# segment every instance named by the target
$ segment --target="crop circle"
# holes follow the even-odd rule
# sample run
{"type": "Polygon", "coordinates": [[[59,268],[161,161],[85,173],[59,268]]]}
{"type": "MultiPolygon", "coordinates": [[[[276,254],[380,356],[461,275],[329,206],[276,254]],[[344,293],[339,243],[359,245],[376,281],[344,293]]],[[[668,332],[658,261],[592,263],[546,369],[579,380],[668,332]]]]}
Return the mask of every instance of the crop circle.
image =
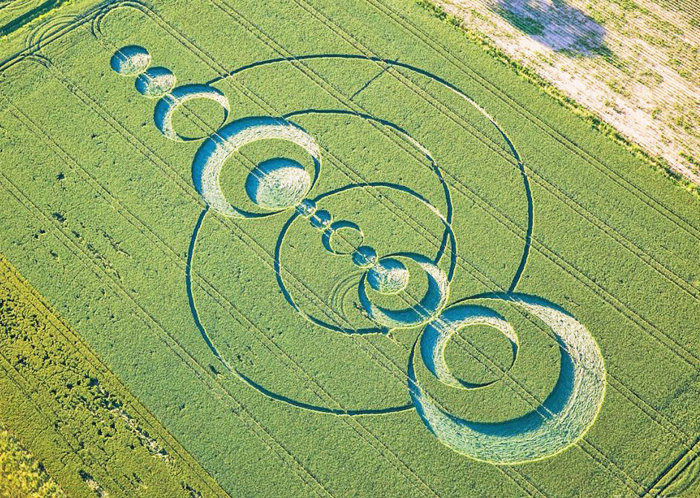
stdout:
{"type": "Polygon", "coordinates": [[[293,160],[284,158],[274,158],[261,163],[250,172],[246,180],[245,189],[250,199],[257,205],[263,208],[272,210],[283,209],[295,206],[304,198],[311,185],[311,177],[301,164],[293,160]]]}
{"type": "Polygon", "coordinates": [[[359,226],[352,222],[346,220],[334,221],[323,234],[322,242],[326,250],[334,254],[341,255],[352,254],[361,247],[364,240],[364,235],[359,226]]]}
{"type": "Polygon", "coordinates": [[[162,67],[153,67],[140,74],[135,81],[135,86],[138,92],[147,97],[155,98],[156,97],[161,97],[171,91],[176,82],[175,76],[169,69],[162,67]]]}
{"type": "Polygon", "coordinates": [[[116,73],[126,76],[131,76],[143,73],[149,66],[151,62],[151,57],[148,51],[142,47],[134,45],[130,45],[121,48],[114,53],[110,61],[110,65],[116,73]]]}
{"type": "Polygon", "coordinates": [[[206,139],[197,151],[192,166],[192,177],[195,188],[210,207],[220,214],[228,217],[251,218],[267,216],[293,206],[300,202],[313,185],[317,177],[320,166],[320,150],[314,139],[301,128],[283,119],[267,117],[240,119],[224,126],[214,135],[206,139]],[[315,169],[313,180],[298,162],[287,159],[275,159],[258,166],[261,177],[256,179],[249,176],[246,185],[249,197],[255,202],[261,202],[260,206],[266,208],[267,213],[254,213],[232,205],[226,199],[219,181],[221,171],[226,161],[243,147],[254,142],[273,139],[285,141],[300,147],[307,152],[314,161],[315,169]],[[264,180],[265,175],[271,175],[269,181],[264,180]]]}
{"type": "Polygon", "coordinates": [[[382,294],[395,294],[401,291],[407,287],[410,277],[409,272],[405,265],[397,259],[393,258],[383,258],[376,263],[369,271],[367,275],[367,282],[372,289],[382,294]]]}
{"type": "MultiPolygon", "coordinates": [[[[353,243],[373,247],[384,257],[398,257],[394,251],[401,250],[423,254],[444,272],[448,287],[454,275],[458,256],[455,237],[451,227],[453,208],[450,191],[451,186],[428,147],[434,147],[448,168],[470,167],[464,161],[465,155],[444,145],[439,138],[426,133],[426,128],[400,111],[403,104],[389,88],[379,107],[370,102],[365,114],[344,108],[324,109],[313,103],[288,97],[301,94],[283,76],[294,59],[277,59],[250,64],[209,81],[205,86],[212,88],[229,79],[234,80],[245,74],[245,81],[279,81],[278,87],[262,86],[261,91],[282,118],[254,117],[247,120],[279,120],[299,127],[328,149],[329,155],[323,169],[323,190],[298,204],[282,227],[274,245],[274,273],[281,296],[263,278],[248,290],[257,299],[284,299],[310,326],[301,319],[293,329],[277,330],[271,325],[270,333],[294,340],[310,340],[329,354],[347,355],[348,360],[358,355],[335,379],[344,379],[356,386],[368,375],[380,375],[380,369],[343,337],[348,334],[386,334],[392,327],[372,321],[357,298],[359,281],[377,261],[361,269],[352,264],[352,257],[341,258],[317,245],[319,238],[309,232],[309,220],[315,212],[326,210],[339,220],[355,222],[362,228],[363,239],[351,229],[333,230],[334,221],[320,228],[321,240],[332,240],[330,246],[338,252],[346,252],[336,235],[357,235],[353,243]],[[388,168],[389,145],[393,136],[420,160],[406,168],[388,168]],[[397,210],[422,224],[414,233],[387,208],[397,203],[401,205],[397,210]],[[338,157],[351,165],[363,178],[344,174],[344,164],[335,165],[338,157]],[[370,162],[359,157],[365,147],[372,154],[370,162]],[[375,203],[382,211],[367,219],[375,203]],[[385,200],[377,204],[368,194],[385,200]],[[317,311],[319,304],[329,311],[317,311]],[[323,329],[341,334],[326,334],[323,329]]],[[[292,376],[281,377],[237,361],[231,335],[240,336],[245,346],[256,350],[257,346],[244,331],[232,323],[233,329],[216,320],[216,313],[203,294],[200,310],[206,310],[202,324],[211,324],[211,342],[222,348],[221,355],[243,375],[242,380],[265,396],[287,404],[324,413],[364,414],[389,413],[406,409],[404,397],[390,388],[391,378],[361,389],[348,390],[325,377],[323,383],[344,404],[340,409],[312,398],[292,376]]],[[[497,139],[508,141],[494,121],[465,95],[447,82],[420,69],[390,61],[381,61],[414,78],[425,78],[444,90],[444,95],[459,112],[466,111],[497,139]]],[[[523,229],[529,221],[528,200],[522,177],[512,173],[500,159],[487,162],[509,187],[508,210],[520,210],[523,229]]],[[[339,76],[353,74],[363,66],[376,66],[376,61],[358,56],[301,56],[306,64],[333,64],[339,76]]],[[[249,266],[250,258],[228,252],[226,258],[206,242],[196,254],[249,266]]],[[[401,260],[411,272],[410,294],[421,290],[427,279],[416,263],[401,260]]],[[[484,225],[470,222],[469,206],[461,204],[460,233],[484,225]]],[[[394,305],[399,296],[385,296],[373,289],[365,279],[367,293],[380,304],[394,305]]],[[[324,356],[312,348],[296,350],[299,359],[312,362],[324,356]]],[[[390,344],[392,358],[406,358],[408,351],[395,351],[390,344]]],[[[517,252],[510,261],[514,271],[523,257],[517,252]]],[[[408,337],[419,330],[410,328],[401,333],[408,337]]],[[[267,227],[278,227],[275,220],[269,219],[267,227]]],[[[284,316],[279,319],[285,322],[297,319],[284,316]]],[[[211,212],[220,213],[207,202],[211,212]]],[[[372,91],[386,87],[383,82],[372,91]]],[[[193,177],[200,173],[193,166],[193,177]]],[[[313,177],[312,192],[318,177],[313,177]]],[[[222,155],[231,150],[220,148],[222,155]]]]}

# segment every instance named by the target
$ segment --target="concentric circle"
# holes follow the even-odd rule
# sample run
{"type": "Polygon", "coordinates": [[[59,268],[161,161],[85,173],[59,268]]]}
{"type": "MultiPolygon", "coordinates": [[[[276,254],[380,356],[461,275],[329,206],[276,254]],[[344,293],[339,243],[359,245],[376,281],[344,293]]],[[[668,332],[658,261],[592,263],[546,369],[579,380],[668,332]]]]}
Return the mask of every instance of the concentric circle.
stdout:
{"type": "Polygon", "coordinates": [[[402,262],[395,258],[386,257],[379,260],[367,273],[367,281],[370,287],[375,291],[381,294],[396,294],[405,289],[408,285],[410,277],[409,270],[402,262]]]}
{"type": "Polygon", "coordinates": [[[455,377],[450,370],[445,361],[445,349],[449,341],[457,332],[467,327],[478,325],[485,325],[498,331],[504,335],[510,343],[512,352],[510,368],[516,360],[519,344],[518,336],[513,328],[502,316],[490,309],[482,306],[464,305],[458,305],[445,310],[440,316],[439,320],[435,320],[426,326],[420,341],[421,357],[428,370],[439,380],[448,386],[465,389],[484,387],[497,381],[478,383],[470,383],[455,377]]]}
{"type": "Polygon", "coordinates": [[[283,119],[266,117],[246,118],[225,125],[214,135],[205,140],[196,153],[192,166],[192,175],[195,188],[201,195],[205,202],[216,212],[227,217],[253,218],[272,214],[292,207],[302,200],[317,178],[320,165],[320,154],[319,147],[311,136],[299,127],[283,119]],[[302,148],[312,157],[316,166],[313,180],[308,180],[306,172],[302,166],[289,160],[277,159],[272,162],[266,162],[262,169],[256,168],[263,178],[249,179],[249,184],[253,189],[252,196],[268,205],[262,206],[268,209],[273,209],[273,213],[253,213],[232,205],[226,199],[219,182],[221,171],[227,159],[244,146],[257,141],[275,139],[290,142],[302,148]],[[270,175],[270,181],[265,180],[265,175],[270,175]]]}
{"type": "MultiPolygon", "coordinates": [[[[450,414],[422,388],[416,376],[414,361],[415,346],[408,365],[409,379],[408,388],[419,415],[430,431],[443,443],[455,451],[474,459],[496,464],[515,464],[549,457],[565,449],[580,439],[593,424],[602,405],[605,391],[605,370],[601,351],[589,331],[573,317],[556,306],[540,298],[519,294],[504,294],[491,296],[494,301],[504,301],[529,313],[544,324],[554,336],[561,349],[562,361],[558,380],[551,393],[529,413],[516,419],[495,423],[475,422],[450,414]]],[[[506,327],[501,316],[460,303],[446,310],[443,315],[448,323],[444,326],[431,324],[427,326],[421,341],[421,351],[427,343],[426,365],[436,378],[453,387],[466,388],[450,375],[446,365],[439,360],[440,346],[459,324],[476,320],[502,327],[504,334],[512,335],[513,343],[517,344],[515,333],[506,327]]]]}
{"type": "MultiPolygon", "coordinates": [[[[337,190],[324,193],[312,200],[317,205],[322,205],[323,201],[331,197],[349,194],[358,189],[373,188],[392,191],[402,196],[407,196],[415,201],[425,210],[431,213],[442,226],[442,243],[432,257],[407,252],[386,255],[394,259],[410,261],[423,270],[427,278],[428,288],[423,298],[415,303],[408,297],[403,298],[404,303],[409,303],[404,309],[398,310],[390,309],[375,303],[375,299],[367,293],[368,284],[366,280],[368,273],[379,261],[376,250],[368,245],[360,246],[351,253],[351,262],[367,271],[357,277],[358,298],[368,317],[376,325],[372,327],[362,326],[354,327],[337,323],[353,323],[345,316],[327,315],[305,311],[295,296],[295,286],[287,287],[282,250],[287,233],[301,218],[298,211],[291,215],[283,227],[278,239],[275,255],[275,272],[279,286],[288,302],[292,307],[312,322],[333,331],[351,334],[386,333],[389,329],[411,327],[424,323],[436,315],[446,302],[449,283],[453,276],[456,262],[455,238],[447,219],[440,214],[439,210],[415,192],[385,184],[375,185],[371,183],[367,185],[349,185],[337,190]],[[444,271],[439,267],[446,253],[450,255],[444,271]]],[[[320,209],[311,218],[313,224],[314,216],[323,221],[325,225],[316,224],[325,229],[324,237],[331,225],[330,220],[320,209]]]]}
{"type": "MultiPolygon", "coordinates": [[[[415,303],[409,298],[405,299],[406,308],[396,310],[377,305],[367,292],[369,275],[375,270],[376,265],[363,275],[358,286],[359,299],[368,314],[369,318],[380,326],[388,329],[401,328],[408,328],[425,323],[435,318],[446,303],[448,297],[449,281],[446,274],[431,260],[423,255],[411,253],[395,253],[382,261],[396,261],[404,271],[400,273],[405,279],[404,289],[408,282],[408,272],[401,261],[403,259],[413,261],[424,271],[428,279],[428,287],[423,297],[419,302],[415,303]]],[[[400,289],[395,292],[385,292],[385,294],[393,294],[398,293],[400,289]]],[[[381,264],[381,260],[376,264],[381,264]]]]}
{"type": "MultiPolygon", "coordinates": [[[[247,81],[278,81],[272,92],[266,91],[268,85],[261,88],[266,100],[288,121],[299,123],[311,136],[320,138],[329,137],[328,145],[333,154],[348,157],[346,152],[351,149],[370,149],[367,144],[372,142],[371,134],[350,134],[347,128],[339,128],[334,133],[332,121],[341,121],[343,116],[360,119],[376,128],[384,128],[390,136],[418,152],[416,156],[427,158],[434,171],[439,186],[437,190],[431,180],[427,178],[427,173],[410,169],[415,167],[411,160],[401,167],[390,168],[392,173],[388,173],[389,169],[383,169],[389,162],[380,163],[374,160],[368,164],[351,161],[353,168],[358,168],[365,178],[354,180],[350,174],[349,179],[339,180],[336,170],[345,169],[342,164],[336,165],[334,158],[330,158],[332,167],[325,171],[334,170],[331,175],[324,175],[323,182],[324,189],[331,189],[301,202],[283,225],[276,244],[269,244],[275,247],[275,265],[270,277],[276,278],[283,297],[299,315],[318,327],[308,326],[301,320],[279,316],[280,328],[285,323],[296,323],[293,327],[276,330],[277,317],[266,314],[268,327],[265,329],[274,337],[286,337],[291,341],[309,341],[305,347],[284,349],[296,358],[308,362],[316,368],[325,368],[316,365],[318,359],[332,354],[334,358],[342,356],[347,365],[337,376],[324,376],[319,369],[320,379],[330,392],[343,403],[343,407],[338,409],[317,400],[303,391],[290,370],[287,375],[267,375],[271,370],[267,369],[261,359],[265,352],[257,349],[256,344],[251,340],[249,331],[238,331],[235,323],[225,324],[226,320],[221,320],[222,314],[216,311],[206,297],[202,294],[202,309],[206,309],[206,317],[201,321],[212,326],[213,340],[219,347],[222,355],[226,357],[232,367],[238,372],[245,372],[241,379],[263,395],[284,403],[324,413],[362,414],[387,413],[404,410],[406,406],[400,406],[402,399],[394,391],[389,389],[391,378],[385,381],[378,377],[371,381],[367,379],[367,375],[379,375],[381,368],[375,368],[374,364],[367,364],[364,357],[353,360],[349,353],[363,355],[360,350],[355,351],[354,342],[343,342],[344,334],[387,332],[387,327],[379,326],[360,328],[352,326],[346,328],[336,327],[334,323],[324,320],[324,315],[315,313],[313,308],[306,308],[307,295],[297,294],[298,288],[311,289],[312,295],[314,283],[307,280],[304,272],[308,270],[320,275],[329,275],[326,279],[328,285],[333,287],[330,294],[313,295],[310,299],[322,299],[327,306],[342,302],[343,296],[353,296],[363,271],[350,263],[346,274],[336,282],[335,273],[331,276],[318,258],[318,254],[312,252],[314,241],[319,242],[318,233],[309,228],[309,218],[318,210],[328,210],[334,218],[358,223],[367,239],[359,243],[380,247],[382,256],[393,253],[386,244],[375,245],[376,234],[365,231],[367,224],[363,216],[353,216],[361,212],[362,206],[355,204],[349,209],[338,209],[338,204],[334,202],[332,210],[325,201],[336,195],[361,187],[367,190],[377,191],[379,196],[386,197],[381,195],[381,189],[389,189],[390,195],[398,198],[402,195],[413,199],[413,204],[406,212],[409,218],[414,218],[413,209],[428,209],[432,214],[424,217],[427,221],[431,215],[444,224],[442,237],[437,236],[436,252],[432,253],[421,246],[415,254],[423,254],[443,270],[449,282],[454,276],[456,257],[456,244],[451,225],[453,207],[449,192],[448,183],[442,176],[435,159],[420,142],[424,141],[440,153],[443,161],[448,151],[446,163],[452,167],[469,166],[468,155],[457,151],[452,147],[442,144],[439,136],[435,136],[425,133],[426,127],[422,125],[426,117],[408,117],[401,111],[403,103],[395,98],[399,92],[386,92],[380,106],[368,106],[367,114],[354,112],[346,109],[318,109],[318,103],[304,101],[304,93],[297,90],[298,82],[276,76],[284,76],[290,63],[294,64],[297,58],[305,60],[309,64],[316,64],[316,58],[319,65],[332,65],[337,75],[354,74],[361,65],[374,67],[378,61],[366,57],[349,55],[301,56],[285,59],[279,59],[257,62],[229,72],[224,77],[208,82],[209,86],[217,85],[226,78],[237,78],[244,72],[247,81]],[[347,379],[348,385],[363,386],[362,380],[368,380],[364,385],[371,386],[370,390],[363,388],[355,389],[351,392],[332,382],[342,379],[347,379]],[[339,149],[335,138],[357,136],[364,139],[357,143],[346,140],[348,147],[343,146],[339,149]],[[246,349],[256,356],[257,367],[245,360],[246,349]],[[295,236],[284,237],[292,231],[292,225],[297,233],[307,233],[306,239],[295,236]],[[287,287],[287,270],[291,266],[293,276],[289,279],[295,283],[287,287]],[[344,333],[342,334],[324,334],[322,328],[344,333]],[[339,337],[326,344],[325,337],[339,337]],[[293,241],[295,250],[289,249],[288,240],[293,241]],[[394,125],[392,121],[401,122],[405,129],[394,125]],[[435,194],[441,190],[444,195],[444,206],[441,196],[435,194]],[[419,181],[412,181],[419,175],[423,175],[419,181]],[[326,121],[324,116],[329,116],[333,119],[326,121]],[[240,357],[237,353],[242,353],[244,360],[240,357]]],[[[456,112],[462,112],[465,105],[477,109],[468,117],[479,121],[483,128],[493,127],[492,135],[502,141],[507,139],[495,122],[465,95],[455,87],[440,78],[425,71],[392,61],[379,61],[400,70],[412,78],[422,79],[434,89],[442,88],[447,98],[452,99],[451,103],[456,112]]],[[[501,174],[500,170],[493,173],[501,178],[501,185],[507,185],[506,191],[517,193],[522,199],[522,206],[508,198],[508,209],[523,207],[515,215],[518,219],[518,223],[528,223],[529,210],[525,209],[528,196],[522,194],[523,179],[501,174]]],[[[276,290],[270,288],[266,278],[261,274],[255,280],[255,285],[247,285],[246,292],[256,301],[250,305],[251,310],[262,315],[265,309],[257,304],[265,300],[277,300],[276,290]]],[[[223,259],[229,267],[236,271],[239,264],[245,265],[240,269],[242,277],[249,282],[250,275],[246,277],[246,269],[251,272],[257,268],[248,268],[252,263],[250,257],[239,256],[237,249],[231,248],[223,259]]],[[[481,228],[463,221],[475,218],[470,215],[470,206],[461,200],[458,208],[462,214],[457,222],[460,232],[472,233],[471,227],[481,228]]],[[[200,256],[204,254],[209,258],[226,248],[223,238],[211,239],[207,236],[205,246],[213,239],[215,245],[204,250],[200,247],[197,252],[200,256]]],[[[396,242],[413,244],[418,241],[407,240],[414,236],[411,230],[394,234],[396,242]]],[[[410,270],[411,281],[415,274],[420,281],[424,272],[414,270],[415,262],[407,259],[404,263],[410,270]]],[[[386,91],[386,81],[379,81],[366,91],[374,93],[386,91]]],[[[346,254],[334,254],[323,251],[330,258],[342,262],[350,262],[346,254]]],[[[278,232],[277,220],[271,219],[265,224],[278,232]]],[[[356,100],[364,105],[369,102],[361,92],[356,100]]],[[[524,260],[528,250],[527,243],[523,255],[516,254],[517,261],[524,260]]],[[[368,293],[376,293],[379,300],[384,296],[367,285],[368,293]]],[[[320,230],[323,239],[330,230],[330,225],[320,230]]],[[[354,312],[355,303],[350,303],[348,298],[348,312],[354,312]]],[[[419,331],[415,329],[403,332],[407,337],[419,331]]],[[[498,163],[487,161],[482,164],[494,165],[497,169],[502,160],[498,163]]],[[[478,254],[469,254],[469,259],[479,258],[478,254]]],[[[249,304],[239,302],[245,311],[249,304]]],[[[393,352],[396,356],[404,358],[403,353],[393,352]]],[[[399,153],[396,157],[402,161],[406,159],[399,153]]],[[[206,231],[218,229],[212,226],[206,231]]],[[[330,244],[336,248],[341,244],[330,244]]],[[[392,349],[393,342],[386,349],[392,349]]],[[[508,150],[508,145],[504,145],[503,149],[508,150]]],[[[500,202],[500,196],[494,202],[500,202]]],[[[513,263],[514,270],[517,263],[513,263]]],[[[517,282],[517,275],[513,282],[517,282]]],[[[358,304],[358,309],[363,308],[358,304]]]]}
{"type": "Polygon", "coordinates": [[[311,187],[311,177],[302,165],[293,160],[285,158],[274,158],[263,162],[251,170],[246,180],[245,189],[252,202],[265,209],[274,210],[286,209],[295,206],[301,202],[311,187]]]}

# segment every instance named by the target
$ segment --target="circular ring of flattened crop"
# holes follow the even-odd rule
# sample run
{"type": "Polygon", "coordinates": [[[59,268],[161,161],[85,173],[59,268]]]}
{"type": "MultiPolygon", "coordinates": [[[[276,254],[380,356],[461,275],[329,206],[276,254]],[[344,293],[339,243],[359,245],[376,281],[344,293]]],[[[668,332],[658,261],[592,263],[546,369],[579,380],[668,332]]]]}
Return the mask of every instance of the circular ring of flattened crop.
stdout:
{"type": "Polygon", "coordinates": [[[486,386],[492,384],[498,380],[482,383],[469,383],[455,377],[451,372],[445,360],[445,350],[448,343],[455,333],[466,327],[477,325],[484,325],[492,328],[502,333],[510,342],[512,353],[512,359],[508,368],[512,367],[517,357],[519,342],[516,332],[506,319],[494,311],[482,306],[461,305],[451,307],[443,312],[439,320],[433,321],[427,325],[421,337],[420,346],[421,356],[426,367],[440,381],[448,386],[465,389],[471,389],[486,386]]]}
{"type": "Polygon", "coordinates": [[[379,263],[387,259],[395,260],[408,259],[417,264],[425,273],[428,278],[428,287],[422,299],[418,303],[399,310],[388,309],[375,304],[367,293],[367,280],[370,269],[365,272],[361,278],[358,287],[359,300],[372,321],[383,327],[390,329],[411,327],[425,323],[435,318],[445,304],[448,296],[449,282],[447,275],[430,259],[419,254],[411,253],[395,253],[380,259],[379,263]]]}
{"type": "Polygon", "coordinates": [[[238,120],[228,124],[204,141],[196,153],[192,167],[193,181],[195,188],[210,207],[217,212],[228,217],[251,218],[269,216],[293,207],[262,213],[252,213],[233,206],[227,201],[219,183],[219,177],[226,160],[243,146],[259,140],[276,139],[288,141],[302,148],[312,157],[315,166],[314,176],[308,189],[313,188],[320,170],[320,150],[314,139],[300,127],[281,118],[263,117],[255,117],[238,120]]]}
{"type": "MultiPolygon", "coordinates": [[[[444,305],[447,298],[447,288],[454,275],[457,259],[456,239],[448,219],[440,213],[438,209],[419,194],[408,189],[398,189],[393,184],[381,183],[351,184],[322,194],[311,200],[314,205],[329,197],[357,189],[369,187],[373,188],[390,189],[410,196],[435,214],[443,225],[442,242],[433,259],[413,253],[398,253],[387,257],[407,256],[429,271],[428,275],[434,282],[431,293],[425,297],[425,302],[414,305],[419,310],[424,306],[422,311],[407,309],[405,317],[415,321],[418,314],[430,314],[434,317],[444,305]],[[438,266],[445,256],[448,260],[445,273],[438,266]],[[441,296],[437,303],[434,298],[436,295],[441,296]]],[[[382,321],[391,322],[393,325],[385,325],[375,321],[376,326],[361,328],[354,328],[350,326],[341,326],[331,323],[303,310],[285,283],[282,254],[283,242],[289,230],[301,217],[298,211],[291,215],[281,230],[276,247],[274,269],[280,289],[290,305],[310,321],[329,330],[347,334],[385,334],[397,323],[396,328],[404,328],[408,326],[401,316],[393,315],[401,311],[387,310],[386,319],[382,313],[383,308],[375,307],[375,315],[382,321]]],[[[363,277],[359,277],[359,288],[364,288],[367,272],[374,264],[368,264],[363,277]]],[[[353,254],[361,251],[368,246],[361,246],[353,254]]],[[[414,325],[425,323],[426,320],[418,320],[414,325]]],[[[372,250],[370,254],[377,256],[372,250]]]]}
{"type": "MultiPolygon", "coordinates": [[[[415,344],[409,361],[409,392],[419,415],[430,431],[444,444],[453,450],[474,459],[495,464],[514,464],[546,458],[562,451],[579,440],[593,424],[602,405],[605,391],[605,370],[601,351],[589,331],[577,320],[554,305],[538,298],[521,294],[495,295],[496,300],[507,301],[521,308],[541,321],[550,329],[561,349],[561,368],[558,380],[553,390],[543,402],[529,413],[516,419],[494,423],[474,422],[454,416],[443,409],[420,387],[414,368],[415,344]]],[[[448,321],[474,314],[474,307],[460,304],[449,308],[438,319],[438,323],[444,315],[448,321]]],[[[434,373],[437,378],[443,380],[445,375],[434,373]]]]}
{"type": "Polygon", "coordinates": [[[179,134],[174,128],[173,121],[173,116],[176,110],[182,105],[190,101],[201,99],[207,99],[220,104],[224,111],[222,123],[225,122],[230,111],[230,107],[228,99],[221,91],[208,85],[193,84],[179,86],[163,97],[157,102],[154,112],[154,121],[157,128],[166,137],[175,141],[188,141],[197,140],[209,135],[207,131],[203,136],[197,137],[190,137],[179,134]]]}

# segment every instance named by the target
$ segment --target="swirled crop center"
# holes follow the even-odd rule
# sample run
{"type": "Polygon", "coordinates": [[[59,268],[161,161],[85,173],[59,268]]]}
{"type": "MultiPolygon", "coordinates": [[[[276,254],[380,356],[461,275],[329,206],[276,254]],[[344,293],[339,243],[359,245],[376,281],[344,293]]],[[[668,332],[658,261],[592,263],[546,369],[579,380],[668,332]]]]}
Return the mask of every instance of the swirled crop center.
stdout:
{"type": "MultiPolygon", "coordinates": [[[[530,413],[517,419],[496,423],[473,422],[448,414],[428,393],[422,390],[416,378],[413,353],[409,362],[409,390],[415,406],[424,423],[439,440],[453,450],[475,459],[497,464],[512,464],[544,458],[560,452],[581,438],[594,422],[602,404],[605,388],[605,371],[601,352],[589,331],[575,319],[553,305],[541,299],[520,294],[512,294],[494,298],[498,300],[506,300],[528,312],[543,322],[553,333],[561,349],[561,369],[557,383],[549,396],[530,413]]],[[[471,306],[459,305],[447,309],[456,316],[472,314],[471,306]]]]}

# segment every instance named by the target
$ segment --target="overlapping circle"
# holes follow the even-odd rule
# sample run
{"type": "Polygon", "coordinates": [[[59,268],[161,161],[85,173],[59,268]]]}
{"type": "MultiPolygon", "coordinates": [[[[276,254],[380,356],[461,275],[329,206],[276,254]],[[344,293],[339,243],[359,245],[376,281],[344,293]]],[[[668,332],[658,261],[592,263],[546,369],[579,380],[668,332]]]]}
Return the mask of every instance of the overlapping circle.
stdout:
{"type": "Polygon", "coordinates": [[[446,388],[470,391],[484,388],[508,378],[519,357],[520,345],[519,334],[507,319],[492,308],[466,300],[447,305],[457,262],[457,243],[452,224],[452,206],[449,187],[430,152],[408,133],[388,120],[344,109],[310,109],[291,112],[280,118],[266,116],[237,119],[205,137],[192,137],[176,132],[172,119],[176,110],[194,99],[206,99],[221,105],[225,122],[230,111],[228,99],[214,84],[174,86],[176,78],[165,68],[150,68],[150,55],[143,48],[131,46],[117,51],[110,63],[119,74],[137,76],[136,89],[145,96],[160,97],[154,112],[155,124],[165,137],[181,142],[205,138],[194,158],[192,169],[193,184],[207,206],[194,231],[188,262],[188,293],[196,323],[214,354],[226,364],[202,325],[194,303],[189,272],[194,244],[207,209],[219,216],[244,219],[263,218],[290,211],[287,221],[282,225],[274,252],[274,269],[280,290],[291,307],[315,325],[348,335],[385,334],[392,330],[424,326],[409,354],[407,373],[408,393],[413,404],[367,409],[338,409],[297,400],[272,391],[241,372],[235,371],[240,379],[270,398],[317,412],[350,415],[389,413],[414,408],[428,429],[446,446],[471,458],[497,464],[512,464],[540,459],[560,452],[581,438],[594,422],[602,404],[605,388],[605,371],[601,353],[590,332],[580,322],[554,304],[535,297],[514,292],[527,260],[532,223],[532,204],[528,181],[515,148],[495,120],[457,87],[425,71],[403,63],[355,55],[309,56],[262,61],[231,72],[229,78],[244,70],[307,59],[378,62],[412,72],[450,91],[484,117],[505,141],[521,169],[528,205],[527,235],[522,259],[507,293],[479,297],[506,304],[536,319],[553,335],[561,351],[561,366],[557,383],[546,398],[526,414],[505,422],[481,422],[454,415],[431,394],[417,374],[415,363],[419,357],[429,373],[446,388]],[[356,182],[311,196],[321,170],[321,150],[312,135],[293,121],[296,117],[313,114],[350,115],[392,130],[427,157],[443,189],[448,212],[444,214],[417,191],[393,182],[356,182]],[[346,325],[337,325],[312,310],[306,310],[285,280],[284,259],[285,236],[303,219],[320,232],[320,242],[331,256],[348,256],[355,268],[343,284],[357,285],[358,300],[371,326],[358,326],[345,316],[346,325]],[[393,195],[406,196],[433,214],[442,225],[439,247],[433,256],[410,251],[380,254],[366,241],[363,227],[351,220],[334,220],[332,212],[319,207],[332,197],[352,194],[359,188],[387,189],[393,195]],[[462,380],[452,372],[445,358],[446,346],[456,334],[478,325],[493,328],[507,339],[511,349],[511,362],[501,379],[478,383],[462,380]],[[245,146],[266,139],[289,142],[307,153],[314,165],[312,173],[292,158],[276,157],[256,164],[245,176],[245,190],[258,212],[229,203],[218,180],[225,163],[245,146]],[[421,297],[415,297],[406,290],[412,281],[423,278],[427,281],[421,297]],[[378,301],[387,296],[400,298],[406,306],[388,307],[378,301]]]}

